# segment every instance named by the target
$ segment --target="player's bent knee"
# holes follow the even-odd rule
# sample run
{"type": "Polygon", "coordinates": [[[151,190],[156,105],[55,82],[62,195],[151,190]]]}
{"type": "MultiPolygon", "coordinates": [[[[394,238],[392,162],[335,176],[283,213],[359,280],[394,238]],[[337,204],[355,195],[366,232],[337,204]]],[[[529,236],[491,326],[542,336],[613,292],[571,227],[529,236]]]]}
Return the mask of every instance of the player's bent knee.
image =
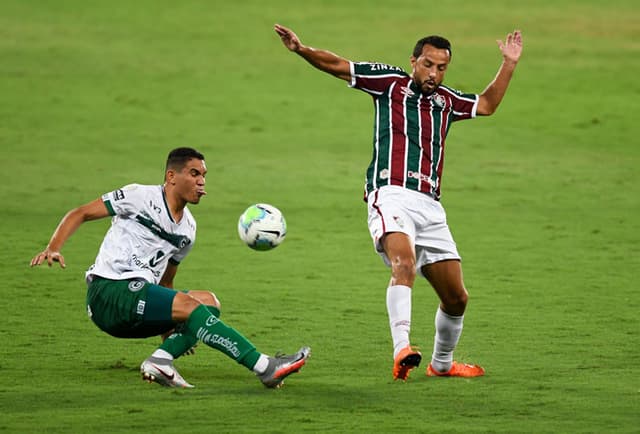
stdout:
{"type": "Polygon", "coordinates": [[[403,282],[407,282],[411,283],[415,280],[416,274],[415,261],[407,259],[398,259],[392,263],[392,273],[394,278],[398,283],[403,282]]]}
{"type": "Polygon", "coordinates": [[[204,304],[208,306],[212,306],[218,308],[216,309],[220,310],[220,303],[218,299],[213,292],[207,291],[199,291],[199,301],[204,304]]]}
{"type": "Polygon", "coordinates": [[[216,307],[220,311],[220,302],[214,293],[210,291],[202,290],[192,290],[188,292],[188,296],[189,295],[204,305],[216,307]]]}
{"type": "Polygon", "coordinates": [[[213,292],[207,291],[206,292],[210,298],[211,302],[208,304],[216,307],[219,311],[221,308],[221,304],[219,300],[213,292]]]}
{"type": "Polygon", "coordinates": [[[458,291],[445,295],[441,300],[446,312],[452,315],[462,315],[466,308],[468,301],[468,295],[467,291],[463,289],[462,291],[458,291]]]}
{"type": "Polygon", "coordinates": [[[191,295],[186,294],[184,293],[178,292],[173,300],[172,309],[172,319],[175,321],[182,322],[187,320],[190,315],[197,307],[201,305],[201,302],[191,295]]]}

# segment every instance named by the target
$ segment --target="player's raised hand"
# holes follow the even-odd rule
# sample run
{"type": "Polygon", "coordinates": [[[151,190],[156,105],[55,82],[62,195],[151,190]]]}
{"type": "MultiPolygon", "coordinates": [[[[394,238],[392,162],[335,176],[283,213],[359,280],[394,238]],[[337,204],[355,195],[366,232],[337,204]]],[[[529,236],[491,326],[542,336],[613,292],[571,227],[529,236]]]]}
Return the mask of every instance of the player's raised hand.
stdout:
{"type": "Polygon", "coordinates": [[[50,268],[53,264],[53,262],[58,262],[62,268],[66,268],[64,257],[59,253],[61,252],[53,251],[46,249],[44,251],[38,254],[31,260],[30,265],[32,267],[38,265],[40,265],[46,260],[50,268]]]}
{"type": "Polygon", "coordinates": [[[514,32],[508,34],[505,41],[497,40],[498,45],[502,53],[505,60],[517,63],[520,57],[522,50],[523,45],[522,42],[522,35],[520,30],[515,30],[514,32]]]}
{"type": "Polygon", "coordinates": [[[279,35],[282,41],[286,48],[290,50],[295,52],[299,50],[302,44],[300,40],[296,34],[291,30],[285,27],[278,24],[275,24],[274,28],[275,32],[279,35]]]}

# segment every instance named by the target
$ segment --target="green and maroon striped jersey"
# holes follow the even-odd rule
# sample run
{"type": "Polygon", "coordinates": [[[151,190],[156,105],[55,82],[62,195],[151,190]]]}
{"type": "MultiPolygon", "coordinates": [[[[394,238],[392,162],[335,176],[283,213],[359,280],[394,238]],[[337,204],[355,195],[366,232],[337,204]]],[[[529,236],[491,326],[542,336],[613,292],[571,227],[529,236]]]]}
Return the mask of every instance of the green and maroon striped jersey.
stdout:
{"type": "Polygon", "coordinates": [[[351,79],[350,86],[361,90],[373,96],[375,108],[375,116],[372,160],[366,172],[366,194],[384,185],[395,185],[422,192],[439,201],[444,159],[445,138],[452,122],[475,117],[478,99],[477,94],[465,94],[441,84],[431,95],[423,94],[410,75],[400,68],[386,64],[365,62],[351,62],[351,79]]]}

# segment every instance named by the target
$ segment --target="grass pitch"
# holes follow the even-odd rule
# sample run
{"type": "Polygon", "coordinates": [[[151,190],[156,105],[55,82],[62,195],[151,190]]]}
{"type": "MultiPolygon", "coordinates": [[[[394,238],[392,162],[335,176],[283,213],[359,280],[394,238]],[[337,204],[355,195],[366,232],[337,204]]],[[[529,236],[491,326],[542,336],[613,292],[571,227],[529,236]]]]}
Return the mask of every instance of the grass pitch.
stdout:
{"type": "MultiPolygon", "coordinates": [[[[441,2],[438,7],[407,0],[372,6],[369,1],[317,1],[302,5],[288,1],[60,2],[4,0],[0,8],[0,147],[6,177],[0,189],[4,232],[2,238],[3,324],[0,329],[0,432],[637,432],[640,425],[639,308],[636,279],[640,265],[640,150],[638,143],[639,7],[633,2],[441,2]],[[391,352],[384,300],[388,273],[370,246],[361,187],[371,150],[372,109],[369,97],[315,70],[283,48],[271,27],[276,21],[293,28],[306,44],[329,49],[354,60],[376,60],[407,67],[414,42],[425,34],[440,33],[452,40],[454,56],[445,82],[463,90],[480,92],[496,73],[500,58],[495,41],[517,26],[523,30],[526,48],[508,94],[496,116],[454,124],[449,137],[442,199],[464,261],[465,278],[471,297],[456,358],[485,365],[488,375],[474,380],[425,378],[422,366],[405,384],[391,381],[391,352]],[[69,209],[129,182],[160,183],[167,150],[184,145],[200,148],[207,156],[209,195],[192,210],[199,224],[198,242],[177,275],[177,287],[214,289],[222,302],[224,320],[247,335],[263,352],[293,351],[304,343],[313,346],[312,360],[280,390],[268,390],[241,367],[206,347],[176,363],[184,377],[198,387],[174,392],[138,380],[138,364],[157,346],[157,340],[116,340],[100,332],[85,316],[83,272],[92,262],[109,221],[86,223],[64,248],[68,269],[28,269],[29,258],[45,246],[58,220],[69,209]],[[251,251],[239,242],[235,228],[238,215],[252,202],[271,202],[285,212],[290,232],[283,245],[268,254],[251,251]]],[[[414,287],[413,340],[429,358],[437,299],[424,281],[414,287]]]]}

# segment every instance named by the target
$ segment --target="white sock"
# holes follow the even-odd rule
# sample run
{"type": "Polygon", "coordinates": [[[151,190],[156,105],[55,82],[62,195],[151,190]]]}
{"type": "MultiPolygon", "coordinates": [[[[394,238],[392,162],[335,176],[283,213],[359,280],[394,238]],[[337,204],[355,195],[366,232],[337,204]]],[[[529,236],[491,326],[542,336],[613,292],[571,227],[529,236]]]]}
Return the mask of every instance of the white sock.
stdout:
{"type": "Polygon", "coordinates": [[[431,364],[434,369],[439,372],[446,372],[451,368],[453,360],[453,352],[459,340],[463,327],[463,321],[464,315],[460,316],[452,316],[444,313],[439,306],[435,318],[435,327],[436,331],[434,341],[434,347],[431,364]]]}
{"type": "Polygon", "coordinates": [[[166,351],[162,349],[158,349],[154,351],[154,353],[150,356],[154,357],[164,359],[174,360],[174,358],[171,354],[166,351]]]}
{"type": "Polygon", "coordinates": [[[396,285],[387,287],[387,294],[386,301],[390,327],[394,351],[394,359],[400,350],[410,344],[409,336],[411,321],[411,288],[403,285],[396,285]]]}
{"type": "Polygon", "coordinates": [[[256,374],[263,374],[266,370],[268,366],[269,360],[268,356],[261,354],[258,360],[252,369],[256,374]]]}

